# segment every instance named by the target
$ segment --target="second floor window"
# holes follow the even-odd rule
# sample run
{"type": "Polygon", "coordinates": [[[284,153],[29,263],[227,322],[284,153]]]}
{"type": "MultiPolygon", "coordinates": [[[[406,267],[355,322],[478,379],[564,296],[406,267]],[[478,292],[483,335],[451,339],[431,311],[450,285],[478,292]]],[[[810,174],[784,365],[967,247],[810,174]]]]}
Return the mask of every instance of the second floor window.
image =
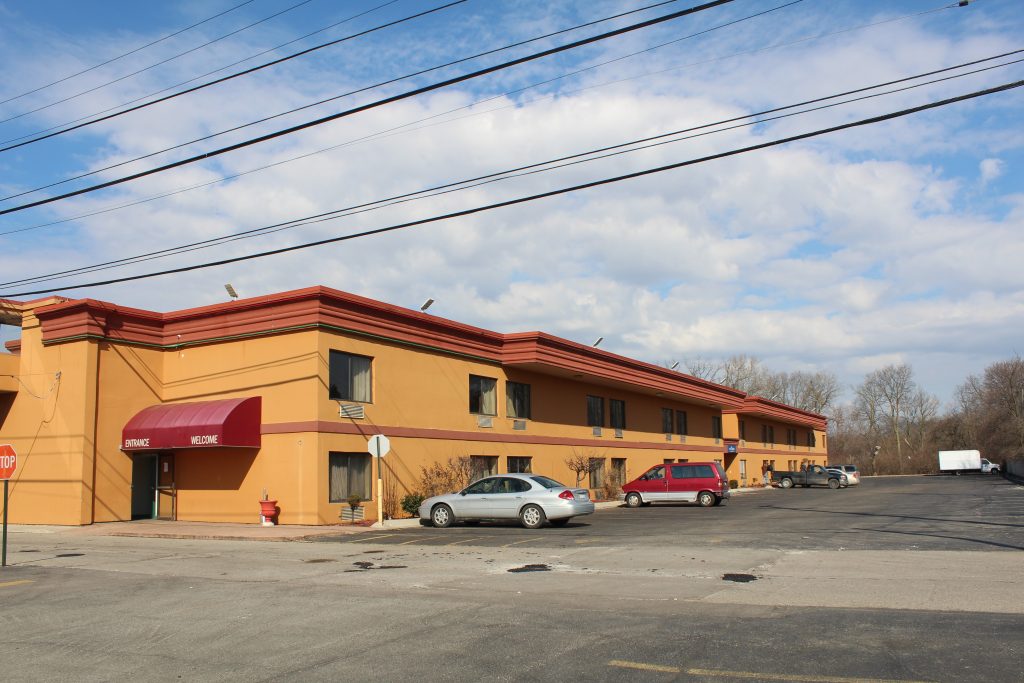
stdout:
{"type": "Polygon", "coordinates": [[[787,429],[787,444],[793,446],[797,445],[797,429],[787,429]]]}
{"type": "Polygon", "coordinates": [[[587,426],[604,427],[604,399],[601,397],[587,395],[587,426]]]}
{"type": "Polygon", "coordinates": [[[625,400],[610,399],[609,403],[610,413],[610,426],[615,429],[625,429],[626,425],[625,400]]]}
{"type": "Polygon", "coordinates": [[[531,416],[530,385],[516,382],[506,382],[506,411],[507,417],[514,418],[529,419],[531,416]]]}
{"type": "Polygon", "coordinates": [[[766,444],[774,444],[774,427],[767,425],[762,425],[762,442],[766,444]]]}
{"type": "Polygon", "coordinates": [[[739,433],[739,437],[741,440],[745,440],[745,420],[739,420],[738,423],[739,433]]]}
{"type": "Polygon", "coordinates": [[[807,447],[816,447],[816,441],[815,434],[813,430],[812,430],[807,433],[807,447]]]}
{"type": "Polygon", "coordinates": [[[688,423],[686,411],[676,411],[676,433],[680,435],[687,435],[688,431],[688,423]]]}
{"type": "Polygon", "coordinates": [[[329,398],[333,400],[339,400],[363,402],[369,403],[372,399],[372,389],[371,358],[332,350],[329,354],[329,398]]]}
{"type": "Polygon", "coordinates": [[[497,383],[496,379],[470,375],[469,380],[469,412],[474,414],[489,415],[497,415],[496,387],[497,383]]]}
{"type": "Polygon", "coordinates": [[[712,437],[716,439],[722,438],[722,418],[719,416],[712,416],[712,437]]]}
{"type": "Polygon", "coordinates": [[[674,430],[673,427],[673,410],[669,408],[662,408],[662,431],[666,434],[672,434],[674,430]]]}

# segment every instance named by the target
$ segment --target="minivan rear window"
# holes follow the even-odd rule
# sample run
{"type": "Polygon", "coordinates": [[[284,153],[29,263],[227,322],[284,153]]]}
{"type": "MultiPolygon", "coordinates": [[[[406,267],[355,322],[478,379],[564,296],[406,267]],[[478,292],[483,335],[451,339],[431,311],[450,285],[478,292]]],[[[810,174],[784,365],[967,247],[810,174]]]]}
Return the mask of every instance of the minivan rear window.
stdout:
{"type": "Polygon", "coordinates": [[[715,474],[711,466],[707,465],[672,465],[671,468],[672,477],[675,479],[690,478],[714,478],[715,474]]]}

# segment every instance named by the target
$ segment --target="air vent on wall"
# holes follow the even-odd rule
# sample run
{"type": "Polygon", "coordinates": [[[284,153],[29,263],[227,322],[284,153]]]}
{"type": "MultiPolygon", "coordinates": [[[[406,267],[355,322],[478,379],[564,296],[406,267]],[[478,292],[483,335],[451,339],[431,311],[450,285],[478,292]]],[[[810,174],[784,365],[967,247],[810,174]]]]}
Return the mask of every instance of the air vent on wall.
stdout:
{"type": "Polygon", "coordinates": [[[365,415],[364,406],[360,404],[339,404],[339,416],[343,418],[356,419],[364,419],[365,415]]]}
{"type": "Polygon", "coordinates": [[[615,429],[615,438],[623,438],[623,430],[621,429],[615,429]]]}
{"type": "Polygon", "coordinates": [[[353,509],[349,505],[345,505],[342,509],[340,516],[340,518],[343,522],[347,521],[348,522],[362,521],[364,518],[364,508],[360,506],[353,509]]]}
{"type": "Polygon", "coordinates": [[[665,439],[667,442],[671,442],[672,440],[672,434],[668,433],[665,434],[665,439]]]}
{"type": "Polygon", "coordinates": [[[602,428],[596,426],[592,428],[592,432],[593,436],[602,436],[602,428]]]}
{"type": "Polygon", "coordinates": [[[491,428],[493,425],[493,419],[488,416],[477,416],[477,423],[478,427],[485,428],[491,428]]]}
{"type": "Polygon", "coordinates": [[[527,429],[527,424],[525,420],[513,420],[513,429],[522,431],[527,429]]]}

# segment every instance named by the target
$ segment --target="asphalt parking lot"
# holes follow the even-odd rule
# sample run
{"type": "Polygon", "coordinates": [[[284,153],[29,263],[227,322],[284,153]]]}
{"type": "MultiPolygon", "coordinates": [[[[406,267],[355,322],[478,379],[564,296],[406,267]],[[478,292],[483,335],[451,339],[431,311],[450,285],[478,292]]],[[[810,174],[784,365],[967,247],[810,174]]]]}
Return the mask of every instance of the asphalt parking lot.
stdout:
{"type": "Polygon", "coordinates": [[[584,545],[595,547],[665,547],[681,544],[714,547],[764,547],[785,550],[818,549],[900,550],[1023,550],[1024,498],[1019,487],[997,476],[968,476],[900,477],[865,477],[861,485],[838,490],[823,488],[772,489],[734,495],[725,505],[706,509],[693,505],[660,504],[634,509],[624,507],[602,508],[593,515],[577,518],[564,528],[523,529],[515,522],[495,522],[469,526],[458,524],[445,530],[423,527],[377,530],[361,535],[317,539],[325,543],[449,546],[568,548],[584,545]]]}
{"type": "Polygon", "coordinates": [[[867,478],[860,488],[758,492],[738,496],[726,506],[708,509],[688,506],[603,509],[568,528],[527,530],[511,525],[373,530],[312,542],[208,540],[90,535],[63,529],[21,529],[11,537],[10,566],[0,572],[0,610],[5,628],[0,667],[4,681],[281,681],[443,680],[448,681],[674,681],[720,683],[739,680],[838,683],[1019,681],[1024,619],[1024,581],[1020,572],[1024,535],[1024,488],[995,477],[867,478]]]}

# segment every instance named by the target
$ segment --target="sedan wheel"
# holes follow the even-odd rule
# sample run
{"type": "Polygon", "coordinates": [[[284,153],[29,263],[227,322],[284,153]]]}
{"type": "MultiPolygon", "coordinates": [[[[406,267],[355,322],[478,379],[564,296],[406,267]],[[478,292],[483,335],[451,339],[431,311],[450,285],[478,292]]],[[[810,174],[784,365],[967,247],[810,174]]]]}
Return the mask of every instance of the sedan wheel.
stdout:
{"type": "Polygon", "coordinates": [[[634,492],[627,495],[625,501],[627,506],[633,508],[639,507],[643,503],[642,498],[639,494],[634,492]]]}
{"type": "Polygon", "coordinates": [[[439,504],[432,509],[431,516],[431,520],[434,527],[441,528],[449,527],[454,522],[454,516],[450,506],[443,504],[439,504]]]}
{"type": "Polygon", "coordinates": [[[535,529],[540,527],[546,522],[546,517],[542,509],[535,505],[527,505],[521,511],[519,516],[522,526],[529,529],[535,529]]]}
{"type": "Polygon", "coordinates": [[[700,506],[705,507],[709,507],[715,504],[715,497],[713,493],[707,491],[703,491],[698,494],[697,501],[700,506]]]}

